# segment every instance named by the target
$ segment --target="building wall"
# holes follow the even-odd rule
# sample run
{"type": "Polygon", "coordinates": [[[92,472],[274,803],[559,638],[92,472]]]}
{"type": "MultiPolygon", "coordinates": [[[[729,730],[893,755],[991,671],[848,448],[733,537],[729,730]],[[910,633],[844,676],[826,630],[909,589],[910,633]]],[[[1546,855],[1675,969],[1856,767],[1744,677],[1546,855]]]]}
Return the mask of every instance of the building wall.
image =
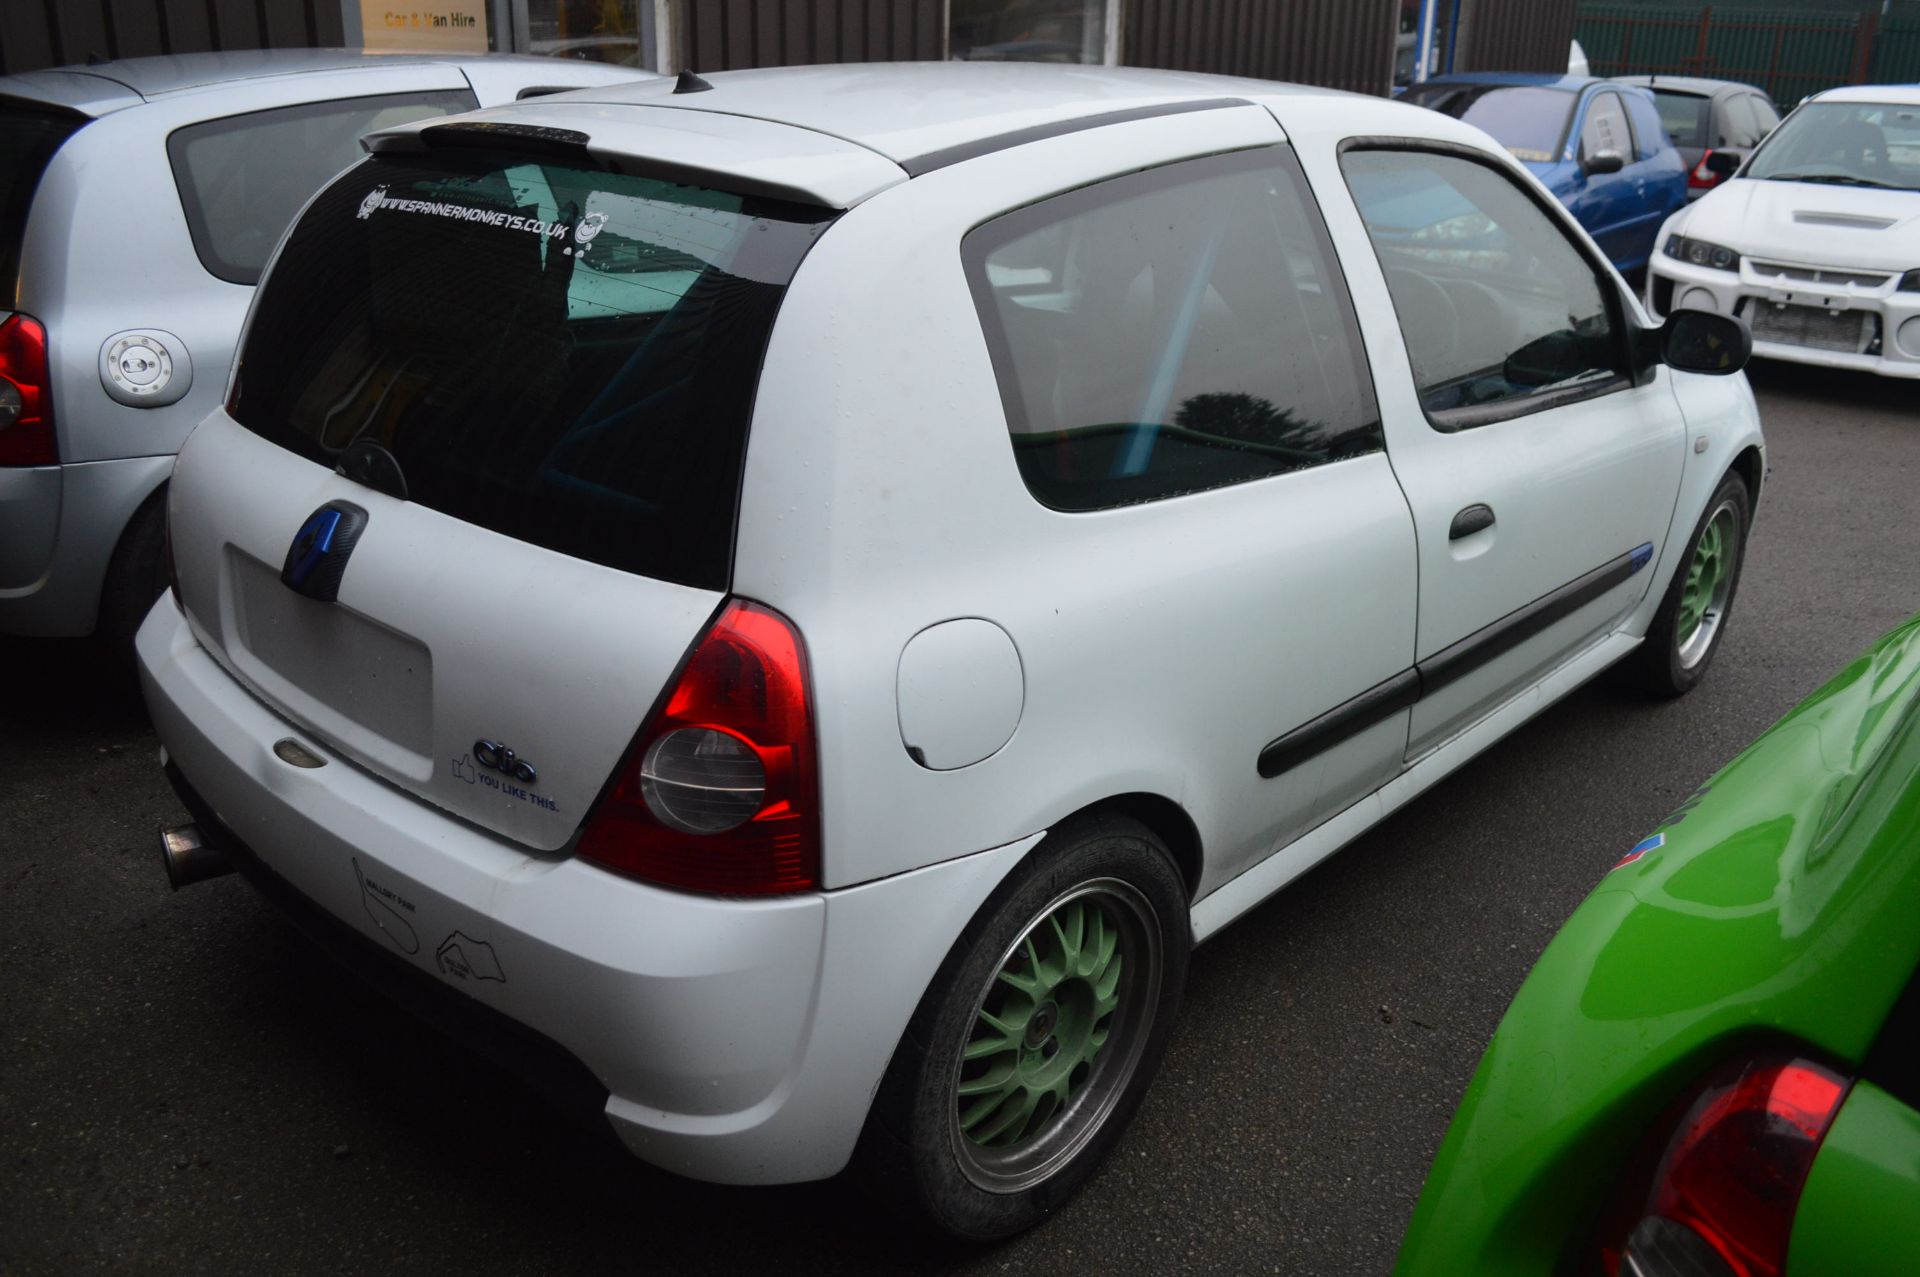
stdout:
{"type": "MultiPolygon", "coordinates": [[[[1123,0],[1119,59],[1125,64],[1256,76],[1380,94],[1389,90],[1400,0],[1123,0]]],[[[84,61],[92,54],[114,57],[244,48],[339,45],[345,41],[342,0],[0,0],[0,74],[84,61]]],[[[935,59],[945,56],[945,0],[681,0],[674,23],[675,65],[704,70],[816,62],[935,59]]],[[[1562,70],[1574,24],[1574,0],[1464,0],[1458,69],[1562,70]]]]}
{"type": "Polygon", "coordinates": [[[745,67],[816,63],[940,59],[945,53],[944,0],[687,0],[676,21],[677,66],[705,72],[745,67]]]}
{"type": "Polygon", "coordinates": [[[1575,6],[1572,0],[1475,0],[1463,9],[1455,71],[1566,71],[1575,20],[1575,6]]]}
{"type": "Polygon", "coordinates": [[[1400,5],[1397,0],[1126,0],[1121,59],[1126,64],[1294,81],[1383,95],[1390,85],[1400,5]]]}
{"type": "Polygon", "coordinates": [[[107,58],[215,50],[338,45],[344,41],[341,0],[0,0],[0,74],[86,61],[91,54],[107,58]]]}

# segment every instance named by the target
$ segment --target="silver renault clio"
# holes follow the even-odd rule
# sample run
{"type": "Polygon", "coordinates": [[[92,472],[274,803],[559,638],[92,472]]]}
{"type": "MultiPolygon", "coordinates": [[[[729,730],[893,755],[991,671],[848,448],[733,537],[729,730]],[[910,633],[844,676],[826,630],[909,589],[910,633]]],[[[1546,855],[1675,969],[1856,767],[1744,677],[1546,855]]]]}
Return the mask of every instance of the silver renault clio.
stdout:
{"type": "Polygon", "coordinates": [[[49,636],[103,635],[125,643],[164,584],[161,562],[163,487],[181,440],[218,403],[240,325],[263,266],[288,222],[318,186],[361,156],[358,139],[365,132],[557,90],[650,77],[639,71],[543,58],[401,56],[305,48],[114,60],[0,78],[0,442],[0,632],[49,636]]]}
{"type": "Polygon", "coordinates": [[[249,318],[226,398],[183,446],[167,498],[174,578],[136,637],[146,697],[190,823],[162,840],[174,882],[243,871],[393,990],[411,989],[542,1054],[641,1159],[734,1185],[819,1180],[854,1166],[912,1214],[963,1238],[999,1238],[1047,1217],[1113,1150],[1170,1041],[1191,948],[1613,662],[1669,697],[1699,682],[1725,629],[1764,459],[1739,318],[1684,311],[1656,329],[1579,225],[1493,140],[1454,119],[1401,104],[1252,81],[1151,71],[960,63],[745,71],[582,91],[370,134],[369,157],[312,200],[278,251],[249,318]]]}

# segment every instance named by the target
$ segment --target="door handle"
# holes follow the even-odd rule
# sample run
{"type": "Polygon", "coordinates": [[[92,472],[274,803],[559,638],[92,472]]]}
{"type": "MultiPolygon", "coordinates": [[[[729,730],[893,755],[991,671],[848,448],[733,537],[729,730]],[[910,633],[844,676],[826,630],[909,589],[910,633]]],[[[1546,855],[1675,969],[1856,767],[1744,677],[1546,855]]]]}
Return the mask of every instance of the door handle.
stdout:
{"type": "Polygon", "coordinates": [[[1476,503],[1461,510],[1453,517],[1449,531],[1449,540],[1459,540],[1492,527],[1495,523],[1495,514],[1491,507],[1483,503],[1476,503]]]}

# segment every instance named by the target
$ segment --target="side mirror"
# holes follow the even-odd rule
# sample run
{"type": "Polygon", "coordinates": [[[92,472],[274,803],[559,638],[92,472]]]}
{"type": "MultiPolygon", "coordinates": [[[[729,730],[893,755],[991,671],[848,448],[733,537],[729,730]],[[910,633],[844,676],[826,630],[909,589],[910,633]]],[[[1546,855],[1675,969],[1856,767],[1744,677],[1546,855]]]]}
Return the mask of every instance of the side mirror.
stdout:
{"type": "Polygon", "coordinates": [[[1661,360],[1675,369],[1709,375],[1730,375],[1744,368],[1752,352],[1751,330],[1745,319],[1701,310],[1681,309],[1671,313],[1657,334],[1661,360]]]}
{"type": "Polygon", "coordinates": [[[1706,157],[1704,163],[1708,171],[1723,178],[1730,177],[1741,165],[1744,156],[1726,151],[1712,151],[1706,157]]]}
{"type": "Polygon", "coordinates": [[[1625,159],[1619,152],[1612,150],[1602,150],[1585,157],[1584,168],[1589,175],[1601,175],[1619,173],[1625,166],[1625,159]]]}

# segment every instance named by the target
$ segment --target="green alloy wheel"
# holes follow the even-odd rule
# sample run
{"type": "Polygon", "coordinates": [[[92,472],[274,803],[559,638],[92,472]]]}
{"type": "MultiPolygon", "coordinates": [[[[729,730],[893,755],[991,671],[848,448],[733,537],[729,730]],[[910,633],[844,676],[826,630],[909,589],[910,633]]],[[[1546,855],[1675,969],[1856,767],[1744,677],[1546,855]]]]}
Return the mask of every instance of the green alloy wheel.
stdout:
{"type": "Polygon", "coordinates": [[[1712,647],[1731,595],[1736,541],[1739,534],[1737,513],[1731,500],[1717,505],[1697,540],[1688,565],[1680,600],[1676,628],[1679,661],[1688,668],[1695,666],[1712,647]]]}
{"type": "Polygon", "coordinates": [[[1080,885],[1050,905],[1003,955],[975,1010],[973,1027],[956,1060],[953,1106],[955,1145],[970,1180],[989,1192],[1018,1191],[1042,1180],[1081,1149],[1111,1111],[1136,1066],[1149,1029],[1163,964],[1152,908],[1138,890],[1115,878],[1080,885]]]}
{"type": "Polygon", "coordinates": [[[1706,673],[1724,636],[1738,585],[1751,510],[1751,495],[1742,477],[1731,472],[1722,479],[1693,532],[1685,558],[1673,574],[1641,648],[1623,668],[1649,695],[1672,698],[1691,690],[1706,673]]]}
{"type": "Polygon", "coordinates": [[[1041,1222],[1073,1196],[1116,1145],[1165,1055],[1183,990],[1191,941],[1188,887],[1162,839],[1150,828],[1116,812],[1095,812],[1064,820],[996,889],[956,940],[907,1025],[878,1091],[854,1160],[868,1186],[906,1219],[950,1237],[977,1242],[1004,1238],[1041,1222]]]}

